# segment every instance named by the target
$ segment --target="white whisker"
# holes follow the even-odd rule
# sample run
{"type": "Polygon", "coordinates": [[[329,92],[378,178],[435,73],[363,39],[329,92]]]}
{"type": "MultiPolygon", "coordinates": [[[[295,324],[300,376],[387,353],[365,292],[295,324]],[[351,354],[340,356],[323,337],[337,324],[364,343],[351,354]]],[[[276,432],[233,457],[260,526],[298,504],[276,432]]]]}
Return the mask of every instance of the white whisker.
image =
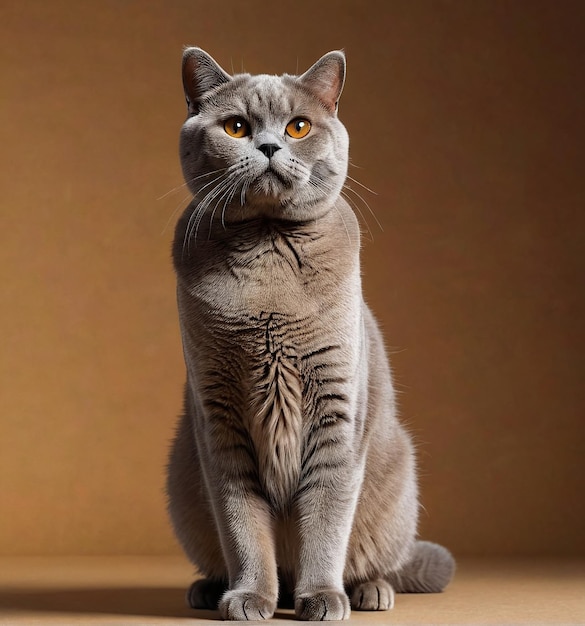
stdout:
{"type": "Polygon", "coordinates": [[[368,236],[370,241],[374,241],[374,237],[371,229],[365,215],[361,210],[355,200],[342,190],[340,191],[340,195],[356,210],[363,222],[366,228],[368,236]]]}
{"type": "Polygon", "coordinates": [[[208,240],[211,238],[212,227],[213,219],[217,210],[223,199],[224,203],[222,210],[222,225],[225,231],[225,224],[223,220],[226,203],[233,195],[234,191],[238,184],[241,179],[241,177],[234,182],[226,181],[226,183],[221,193],[218,198],[210,217],[209,223],[208,240]]]}
{"type": "Polygon", "coordinates": [[[180,190],[199,179],[209,176],[222,171],[224,171],[228,168],[222,168],[217,170],[209,172],[204,173],[189,180],[175,187],[156,199],[159,201],[176,192],[180,190]]]}
{"type": "Polygon", "coordinates": [[[186,187],[188,183],[185,182],[173,188],[165,193],[161,196],[156,199],[158,201],[162,200],[172,194],[186,187]]]}
{"type": "MultiPolygon", "coordinates": [[[[225,180],[221,181],[221,179],[228,175],[223,173],[200,188],[195,197],[201,193],[205,188],[219,181],[220,181],[219,185],[212,188],[194,208],[189,219],[185,232],[185,236],[183,244],[183,255],[184,255],[186,247],[189,252],[190,240],[195,226],[198,230],[199,223],[209,203],[213,198],[218,189],[221,188],[225,180]]],[[[196,240],[197,229],[195,232],[195,238],[196,240]]]]}
{"type": "Polygon", "coordinates": [[[368,187],[355,179],[348,175],[346,177],[351,181],[357,184],[366,190],[375,195],[378,195],[377,192],[376,192],[372,190],[368,187]]]}
{"type": "Polygon", "coordinates": [[[176,206],[169,217],[161,233],[162,237],[166,232],[172,219],[174,218],[177,212],[184,204],[188,200],[193,196],[189,193],[181,199],[181,200],[176,206]]]}
{"type": "MultiPolygon", "coordinates": [[[[197,218],[195,222],[194,239],[194,243],[196,246],[198,231],[206,211],[214,200],[220,195],[218,202],[221,201],[224,192],[230,183],[227,177],[215,187],[208,193],[199,205],[197,218]]],[[[188,241],[188,252],[190,248],[190,242],[192,230],[188,241]]]]}
{"type": "Polygon", "coordinates": [[[380,222],[368,203],[358,192],[348,185],[344,185],[344,189],[350,191],[358,197],[364,204],[376,222],[381,231],[383,232],[383,228],[380,222]]]}
{"type": "Polygon", "coordinates": [[[349,245],[350,244],[351,246],[351,238],[344,218],[342,213],[341,212],[337,207],[338,206],[333,205],[335,209],[338,213],[341,219],[345,229],[349,245]]]}

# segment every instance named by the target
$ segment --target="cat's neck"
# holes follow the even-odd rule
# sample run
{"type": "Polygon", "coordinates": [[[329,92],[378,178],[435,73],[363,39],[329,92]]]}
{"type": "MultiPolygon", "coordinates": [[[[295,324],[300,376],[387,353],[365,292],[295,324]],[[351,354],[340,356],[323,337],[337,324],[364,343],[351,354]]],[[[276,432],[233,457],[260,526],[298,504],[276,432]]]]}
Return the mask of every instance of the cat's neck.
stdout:
{"type": "Polygon", "coordinates": [[[314,221],[304,222],[262,219],[226,224],[224,228],[210,229],[189,247],[184,245],[184,231],[178,231],[174,253],[181,302],[194,301],[217,316],[222,311],[229,316],[256,315],[263,311],[275,311],[294,316],[309,310],[316,312],[323,306],[332,307],[343,294],[346,299],[359,298],[361,293],[359,273],[359,229],[357,221],[351,209],[340,206],[314,221]]]}
{"type": "Polygon", "coordinates": [[[298,221],[264,217],[239,221],[233,220],[225,222],[220,219],[204,220],[194,225],[192,210],[187,210],[177,225],[174,248],[175,264],[180,265],[200,262],[218,255],[246,256],[264,252],[272,248],[278,252],[279,242],[300,254],[305,254],[307,246],[321,254],[329,251],[333,254],[351,254],[359,251],[359,227],[354,214],[346,202],[340,198],[328,212],[314,220],[298,221]]]}

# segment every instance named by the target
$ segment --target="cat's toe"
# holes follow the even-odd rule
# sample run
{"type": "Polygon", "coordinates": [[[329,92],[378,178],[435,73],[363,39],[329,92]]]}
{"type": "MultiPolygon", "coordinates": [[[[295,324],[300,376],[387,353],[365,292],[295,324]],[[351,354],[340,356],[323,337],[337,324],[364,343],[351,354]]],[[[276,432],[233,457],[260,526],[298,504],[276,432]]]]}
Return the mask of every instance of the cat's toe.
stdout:
{"type": "Polygon", "coordinates": [[[223,596],[219,604],[219,608],[222,618],[226,620],[231,620],[244,621],[270,619],[273,615],[276,607],[276,600],[268,598],[254,592],[242,590],[229,590],[223,596]]]}
{"type": "Polygon", "coordinates": [[[350,604],[347,596],[343,591],[331,590],[322,590],[312,593],[305,593],[298,596],[295,601],[295,612],[299,620],[321,621],[342,620],[349,619],[350,613],[350,604]]]}
{"type": "Polygon", "coordinates": [[[385,611],[393,608],[394,604],[394,591],[391,585],[386,581],[382,579],[365,582],[355,587],[351,595],[351,605],[353,609],[368,611],[385,611]]]}
{"type": "Polygon", "coordinates": [[[186,595],[187,604],[194,609],[209,609],[216,610],[220,600],[227,587],[225,583],[209,579],[201,579],[194,582],[189,588],[186,595]]]}

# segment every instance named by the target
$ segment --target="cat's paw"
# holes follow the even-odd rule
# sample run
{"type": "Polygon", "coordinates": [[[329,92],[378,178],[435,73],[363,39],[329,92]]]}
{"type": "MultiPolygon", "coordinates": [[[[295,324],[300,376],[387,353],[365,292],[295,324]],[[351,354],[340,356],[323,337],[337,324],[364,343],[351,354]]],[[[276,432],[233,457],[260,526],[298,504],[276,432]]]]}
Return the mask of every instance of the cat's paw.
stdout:
{"type": "Polygon", "coordinates": [[[298,619],[302,620],[319,621],[342,620],[349,619],[350,613],[350,604],[347,596],[343,591],[333,590],[322,590],[312,593],[304,593],[296,597],[295,604],[295,612],[298,619]]]}
{"type": "Polygon", "coordinates": [[[272,617],[276,608],[276,600],[268,598],[254,592],[243,590],[229,590],[223,596],[219,604],[219,608],[221,615],[224,620],[233,620],[244,621],[268,619],[272,617]]]}
{"type": "Polygon", "coordinates": [[[194,609],[208,609],[217,610],[219,602],[227,587],[226,583],[209,579],[201,579],[194,582],[189,588],[186,595],[187,604],[194,609]]]}
{"type": "Polygon", "coordinates": [[[367,611],[385,611],[393,608],[394,604],[394,591],[390,583],[382,579],[365,582],[355,587],[351,595],[351,605],[352,609],[367,611]]]}

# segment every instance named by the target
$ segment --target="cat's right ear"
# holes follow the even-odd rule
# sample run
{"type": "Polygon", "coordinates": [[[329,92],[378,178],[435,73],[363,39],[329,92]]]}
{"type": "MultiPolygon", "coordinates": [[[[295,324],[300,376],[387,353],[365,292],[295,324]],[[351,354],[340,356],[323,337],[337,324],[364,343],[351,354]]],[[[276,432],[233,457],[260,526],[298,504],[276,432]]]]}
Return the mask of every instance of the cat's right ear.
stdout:
{"type": "Polygon", "coordinates": [[[184,50],[182,65],[182,74],[184,90],[188,108],[189,115],[195,115],[199,113],[199,106],[201,98],[209,91],[231,80],[231,76],[224,71],[221,67],[211,56],[201,49],[196,47],[189,47],[184,50]]]}
{"type": "Polygon", "coordinates": [[[344,86],[346,62],[344,53],[341,51],[333,51],[320,58],[312,67],[299,77],[299,81],[313,92],[321,101],[326,108],[333,114],[337,113],[339,99],[344,86]]]}

